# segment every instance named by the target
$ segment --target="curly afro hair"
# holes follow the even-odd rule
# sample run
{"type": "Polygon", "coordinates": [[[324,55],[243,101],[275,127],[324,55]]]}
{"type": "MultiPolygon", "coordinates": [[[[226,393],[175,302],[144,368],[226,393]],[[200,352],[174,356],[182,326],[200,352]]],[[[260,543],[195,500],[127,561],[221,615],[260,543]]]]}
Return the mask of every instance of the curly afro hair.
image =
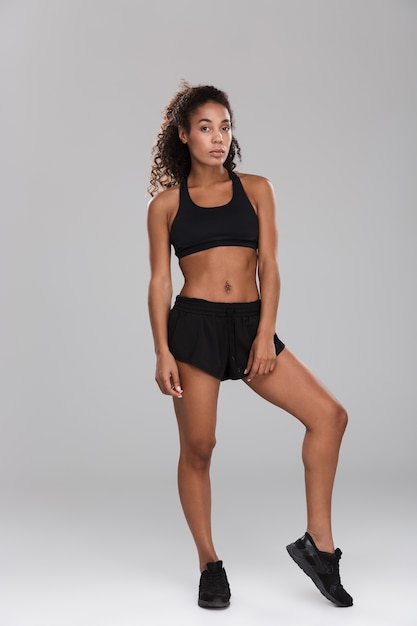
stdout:
{"type": "MultiPolygon", "coordinates": [[[[179,138],[178,130],[181,125],[188,133],[190,129],[190,114],[198,107],[210,101],[218,103],[225,107],[230,115],[233,128],[233,116],[228,97],[225,92],[209,85],[190,86],[186,81],[182,81],[180,90],[172,97],[165,109],[163,121],[152,150],[152,164],[150,178],[150,183],[147,189],[148,193],[153,196],[160,191],[181,183],[190,173],[191,161],[188,146],[182,143],[179,138]]],[[[241,152],[239,144],[235,137],[232,137],[230,149],[224,165],[228,171],[234,170],[236,166],[234,160],[236,156],[241,161],[241,152]]]]}

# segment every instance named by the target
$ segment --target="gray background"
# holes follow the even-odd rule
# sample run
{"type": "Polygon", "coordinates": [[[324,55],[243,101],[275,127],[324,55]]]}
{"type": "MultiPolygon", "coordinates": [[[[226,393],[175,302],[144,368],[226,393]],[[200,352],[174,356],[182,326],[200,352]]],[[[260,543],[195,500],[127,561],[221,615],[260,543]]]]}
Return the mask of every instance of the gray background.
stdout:
{"type": "MultiPolygon", "coordinates": [[[[342,450],[334,500],[334,535],[343,550],[342,579],[356,601],[353,609],[336,613],[341,624],[415,625],[417,617],[412,597],[415,550],[415,324],[417,159],[417,3],[413,0],[281,0],[151,3],[117,0],[3,0],[0,4],[1,92],[0,270],[1,274],[1,395],[0,485],[2,489],[0,619],[7,626],[175,624],[268,624],[335,623],[335,611],[286,557],[285,545],[303,533],[305,524],[303,477],[300,456],[303,428],[286,414],[264,403],[241,383],[224,383],[220,396],[218,438],[213,464],[215,539],[231,580],[234,607],[215,616],[196,608],[197,559],[176,495],[177,432],[170,399],[161,395],[154,381],[154,357],[146,302],[148,267],[146,213],[150,152],[165,105],[183,78],[194,84],[212,83],[228,92],[236,118],[236,133],[244,153],[240,170],[267,176],[275,187],[278,209],[282,292],[277,331],[288,346],[311,367],[347,408],[351,419],[342,450]]],[[[176,292],[182,284],[174,257],[173,274],[176,292]]]]}

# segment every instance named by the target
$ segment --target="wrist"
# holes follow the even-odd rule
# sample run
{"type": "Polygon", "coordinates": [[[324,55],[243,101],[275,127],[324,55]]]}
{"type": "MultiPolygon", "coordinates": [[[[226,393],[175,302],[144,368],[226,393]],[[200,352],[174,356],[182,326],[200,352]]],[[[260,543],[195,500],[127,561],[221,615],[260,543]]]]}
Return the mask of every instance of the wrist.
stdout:
{"type": "Polygon", "coordinates": [[[165,346],[159,346],[155,348],[155,354],[159,359],[159,357],[163,357],[169,354],[170,352],[168,345],[163,345],[165,346]]]}
{"type": "Polygon", "coordinates": [[[261,328],[258,327],[257,336],[261,338],[265,338],[268,339],[274,336],[275,332],[275,327],[261,328]]]}

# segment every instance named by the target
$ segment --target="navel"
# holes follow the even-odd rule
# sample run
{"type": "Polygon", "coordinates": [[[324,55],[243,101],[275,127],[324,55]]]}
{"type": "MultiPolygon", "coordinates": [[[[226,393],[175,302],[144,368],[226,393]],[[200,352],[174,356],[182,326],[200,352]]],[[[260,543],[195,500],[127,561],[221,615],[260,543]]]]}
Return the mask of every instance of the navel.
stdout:
{"type": "Polygon", "coordinates": [[[225,289],[226,293],[230,293],[232,289],[232,287],[228,280],[226,280],[225,287],[225,289]]]}

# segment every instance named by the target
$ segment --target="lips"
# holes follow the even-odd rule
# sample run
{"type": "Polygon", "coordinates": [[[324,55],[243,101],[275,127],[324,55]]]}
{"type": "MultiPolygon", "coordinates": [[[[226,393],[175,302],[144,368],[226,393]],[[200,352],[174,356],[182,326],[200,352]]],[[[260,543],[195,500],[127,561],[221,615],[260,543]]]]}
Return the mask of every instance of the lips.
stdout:
{"type": "Polygon", "coordinates": [[[220,156],[224,154],[225,152],[225,150],[218,148],[220,149],[217,149],[210,151],[210,155],[211,154],[215,156],[220,156]]]}

